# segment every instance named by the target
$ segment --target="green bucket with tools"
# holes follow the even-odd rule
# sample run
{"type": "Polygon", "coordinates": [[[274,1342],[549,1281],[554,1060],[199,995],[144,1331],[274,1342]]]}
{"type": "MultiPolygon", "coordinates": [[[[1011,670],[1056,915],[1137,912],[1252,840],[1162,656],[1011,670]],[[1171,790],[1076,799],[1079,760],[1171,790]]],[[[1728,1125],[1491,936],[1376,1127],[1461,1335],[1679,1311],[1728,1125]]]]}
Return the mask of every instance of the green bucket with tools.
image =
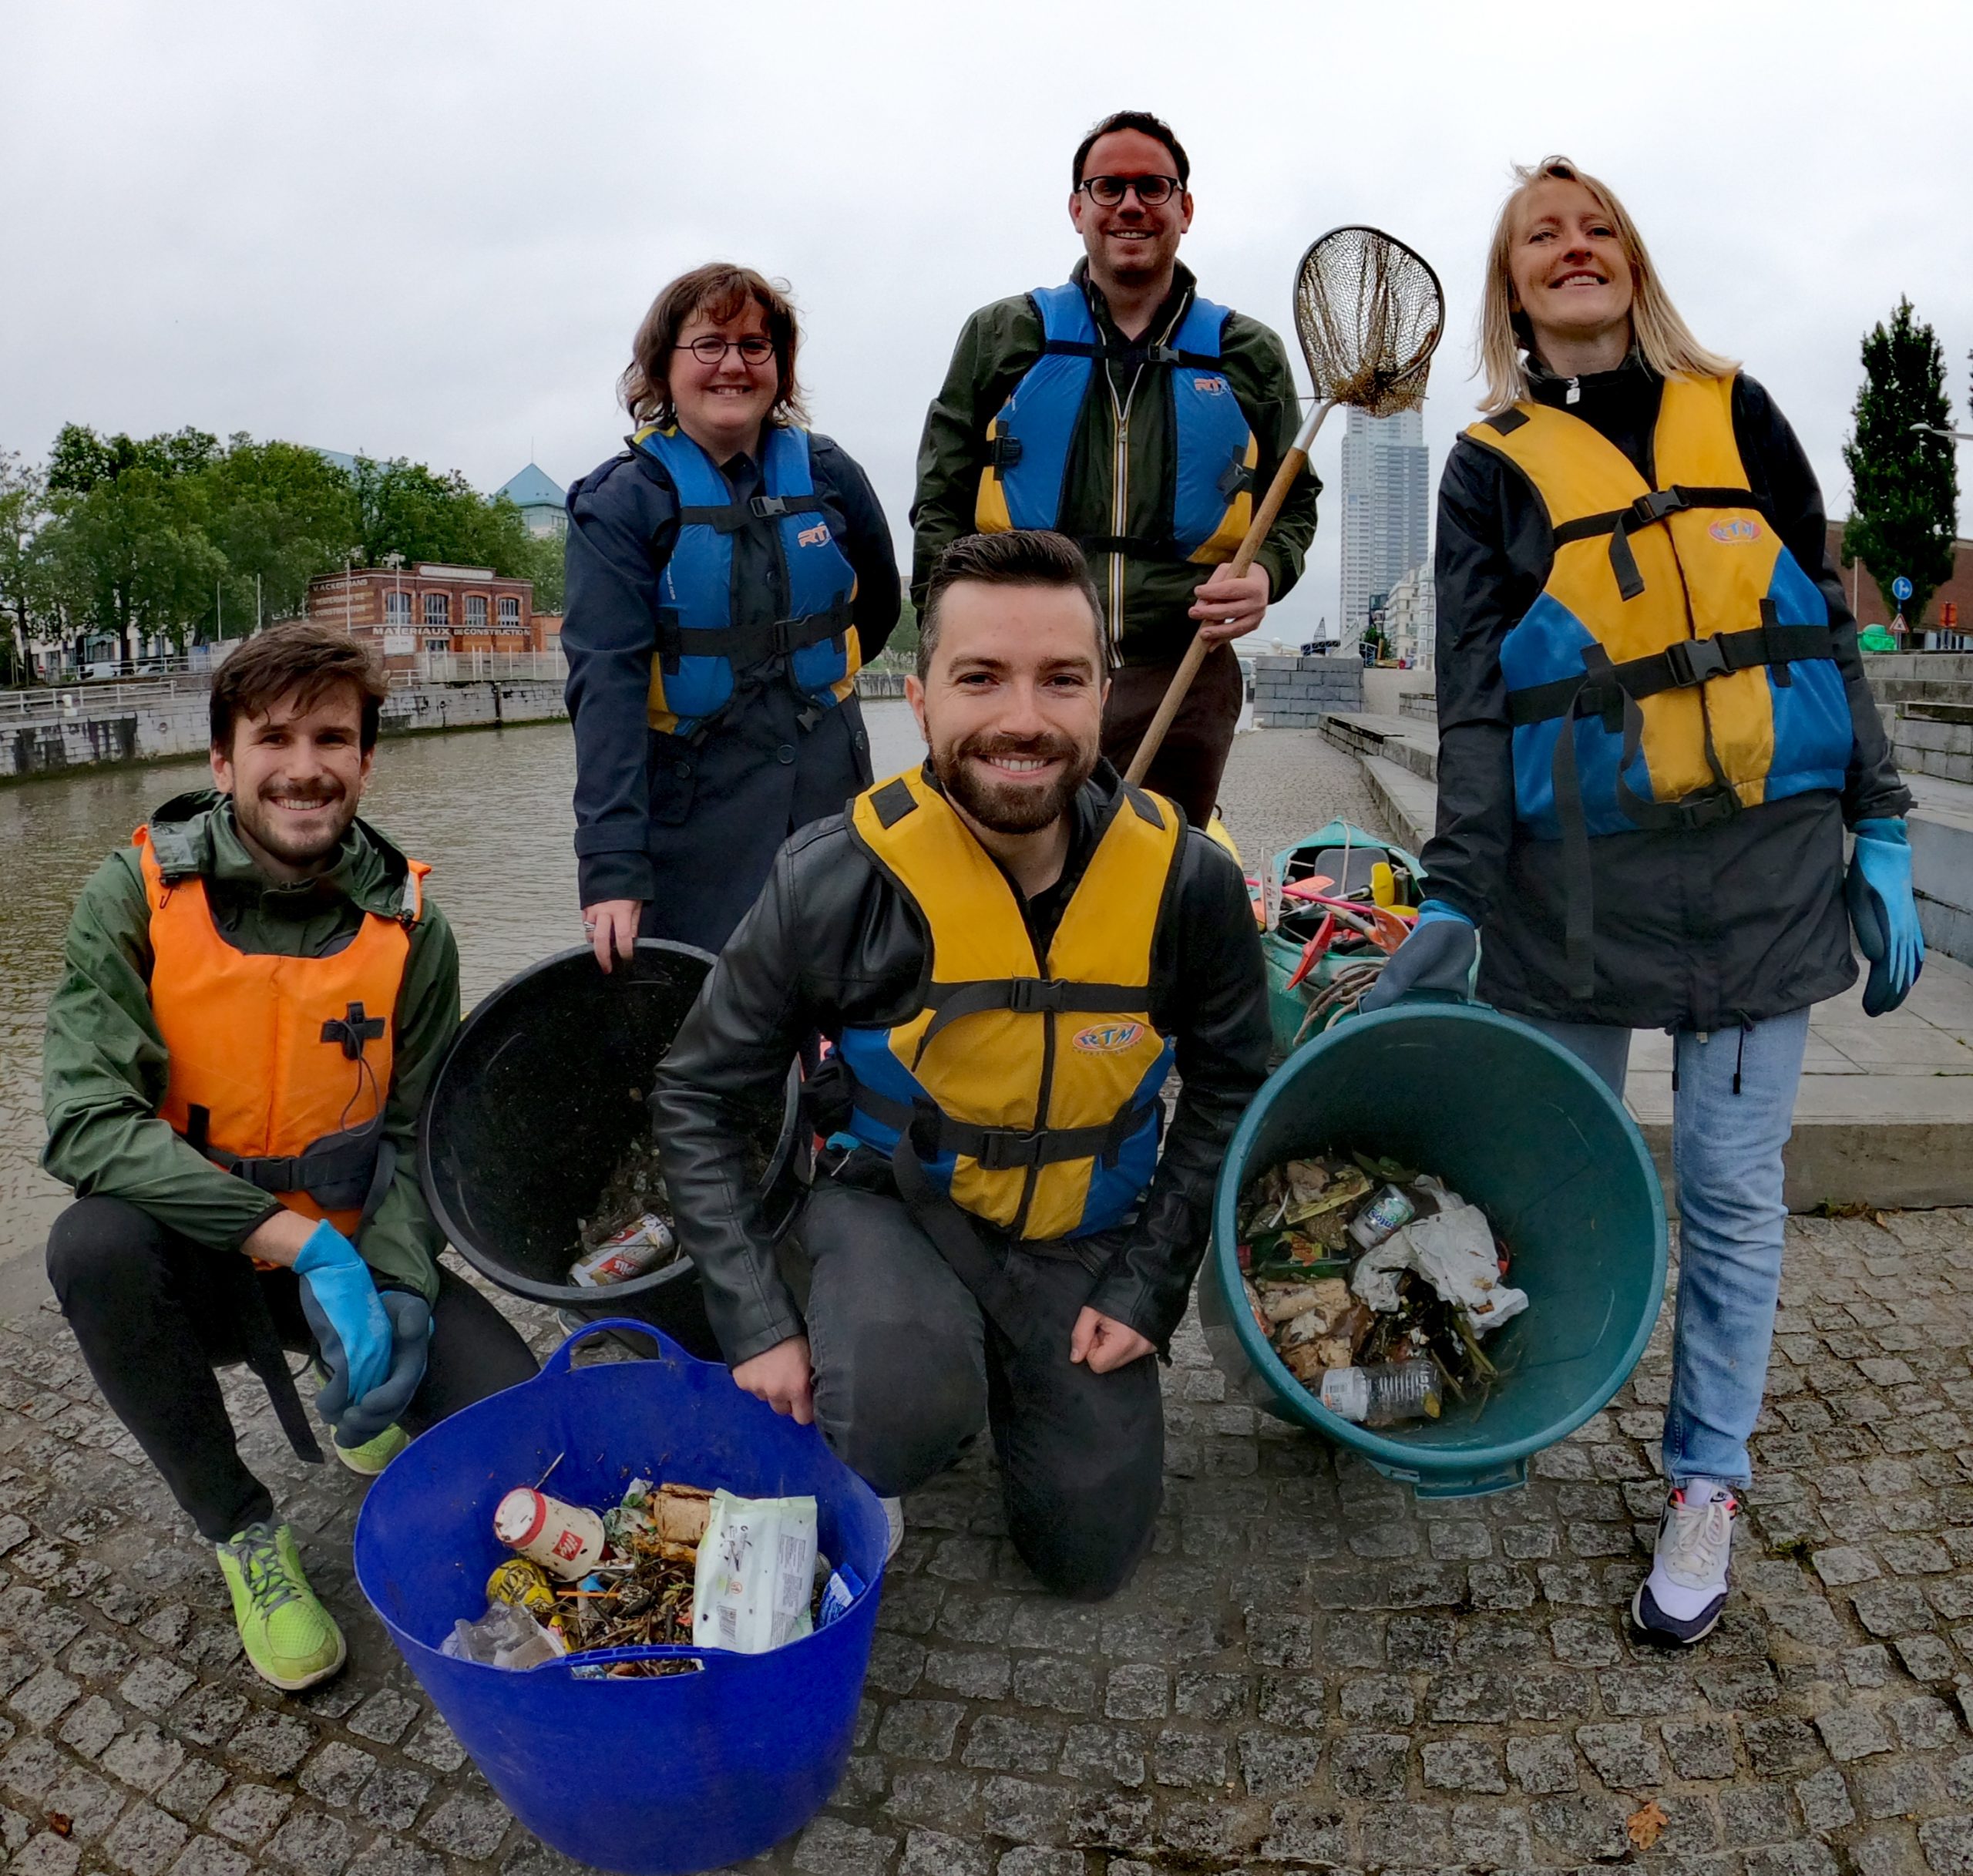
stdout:
{"type": "Polygon", "coordinates": [[[1353,1449],[1380,1472],[1430,1497],[1474,1496],[1524,1484],[1529,1456],[1563,1439],[1606,1404],[1630,1374],[1647,1344],[1663,1299],[1668,1257],[1666,1220],[1659,1178],[1644,1141],[1619,1098],[1578,1058],[1528,1026],[1477,1004],[1415,1000],[1341,1022],[1299,1047],[1263,1085],[1235,1133],[1217,1185],[1210,1266],[1198,1294],[1208,1345],[1236,1397],[1353,1449]],[[1486,1337],[1484,1349],[1501,1373],[1482,1398],[1447,1399],[1441,1417],[1373,1430],[1329,1414],[1283,1364],[1247,1308],[1238,1256],[1236,1211],[1249,1181],[1285,1161],[1319,1153],[1384,1156],[1434,1175],[1484,1212],[1511,1256],[1507,1281],[1528,1292],[1529,1307],[1486,1337]]]}

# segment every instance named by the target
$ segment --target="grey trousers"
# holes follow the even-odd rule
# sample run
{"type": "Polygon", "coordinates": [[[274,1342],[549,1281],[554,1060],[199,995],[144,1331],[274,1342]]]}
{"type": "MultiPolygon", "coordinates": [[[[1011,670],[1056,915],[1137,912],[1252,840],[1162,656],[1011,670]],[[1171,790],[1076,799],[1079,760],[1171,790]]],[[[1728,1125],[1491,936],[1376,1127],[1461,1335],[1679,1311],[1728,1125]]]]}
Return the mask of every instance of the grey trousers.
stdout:
{"type": "Polygon", "coordinates": [[[1101,1599],[1123,1586],[1148,1547],[1161,1497],[1164,1427],[1156,1359],[1149,1356],[1101,1376],[1068,1360],[1071,1330],[1110,1247],[1101,1238],[1081,1241],[1090,1261],[1013,1249],[982,1226],[1030,1317],[1013,1336],[991,1321],[896,1195],[822,1180],[812,1193],[799,1233],[813,1269],[807,1310],[817,1423],[832,1450],[882,1495],[913,1491],[950,1467],[983,1423],[990,1427],[1000,1467],[1008,1532],[1019,1554],[1048,1589],[1069,1598],[1101,1599]]]}

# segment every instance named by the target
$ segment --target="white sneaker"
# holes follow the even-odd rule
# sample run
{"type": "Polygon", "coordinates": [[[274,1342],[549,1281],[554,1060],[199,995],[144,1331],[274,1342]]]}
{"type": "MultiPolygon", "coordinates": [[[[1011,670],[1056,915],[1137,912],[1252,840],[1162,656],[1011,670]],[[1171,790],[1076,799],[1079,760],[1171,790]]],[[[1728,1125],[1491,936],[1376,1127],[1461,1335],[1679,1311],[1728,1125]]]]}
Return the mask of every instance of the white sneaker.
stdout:
{"type": "Polygon", "coordinates": [[[886,1565],[895,1558],[900,1547],[905,1528],[905,1522],[900,1497],[887,1497],[879,1499],[887,1522],[889,1534],[885,1561],[886,1565]]]}
{"type": "Polygon", "coordinates": [[[1726,1599],[1733,1524],[1739,1506],[1730,1487],[1719,1481],[1695,1478],[1669,1494],[1661,1521],[1652,1572],[1633,1597],[1632,1621],[1646,1639],[1682,1646],[1697,1642],[1716,1627],[1726,1599]]]}

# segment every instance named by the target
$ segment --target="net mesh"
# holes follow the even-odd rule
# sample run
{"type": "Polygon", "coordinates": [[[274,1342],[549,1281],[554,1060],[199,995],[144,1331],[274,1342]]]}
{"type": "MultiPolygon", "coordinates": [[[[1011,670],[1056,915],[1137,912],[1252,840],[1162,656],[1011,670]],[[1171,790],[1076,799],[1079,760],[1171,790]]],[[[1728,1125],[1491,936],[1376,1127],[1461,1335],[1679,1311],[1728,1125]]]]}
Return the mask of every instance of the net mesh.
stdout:
{"type": "Polygon", "coordinates": [[[1304,256],[1298,275],[1296,298],[1296,324],[1317,398],[1383,416],[1417,407],[1425,395],[1430,360],[1440,335],[1444,314],[1442,293],[1436,274],[1423,258],[1400,242],[1376,229],[1355,226],[1335,229],[1316,240],[1304,256]]]}

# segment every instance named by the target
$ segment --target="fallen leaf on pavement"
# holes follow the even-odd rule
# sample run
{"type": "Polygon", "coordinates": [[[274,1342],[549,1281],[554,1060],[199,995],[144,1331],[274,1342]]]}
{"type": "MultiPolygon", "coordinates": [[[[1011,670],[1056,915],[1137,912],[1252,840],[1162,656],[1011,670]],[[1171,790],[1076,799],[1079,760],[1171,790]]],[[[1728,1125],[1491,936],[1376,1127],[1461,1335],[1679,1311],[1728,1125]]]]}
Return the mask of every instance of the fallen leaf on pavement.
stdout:
{"type": "Polygon", "coordinates": [[[1626,1823],[1626,1834],[1632,1844],[1640,1851],[1652,1849],[1669,1819],[1655,1799],[1631,1815],[1626,1823]]]}

